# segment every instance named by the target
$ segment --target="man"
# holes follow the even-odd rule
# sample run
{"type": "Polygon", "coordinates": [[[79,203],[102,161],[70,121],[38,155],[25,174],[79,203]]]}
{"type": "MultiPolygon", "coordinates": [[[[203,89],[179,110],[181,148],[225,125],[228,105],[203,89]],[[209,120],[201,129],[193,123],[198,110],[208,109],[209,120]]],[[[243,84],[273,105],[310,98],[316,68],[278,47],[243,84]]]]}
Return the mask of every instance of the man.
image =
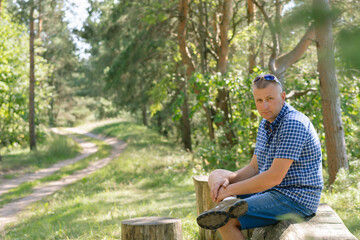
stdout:
{"type": "Polygon", "coordinates": [[[218,229],[223,239],[245,239],[240,230],[265,226],[277,223],[281,219],[294,215],[305,217],[313,215],[317,210],[323,185],[320,142],[314,127],[308,118],[285,102],[286,95],[279,80],[274,75],[260,75],[253,80],[253,94],[258,112],[264,118],[259,126],[256,145],[254,154],[249,164],[243,168],[235,172],[219,169],[212,172],[209,177],[209,185],[211,189],[211,196],[213,201],[219,203],[216,207],[199,215],[197,219],[199,226],[209,229],[218,229]]]}

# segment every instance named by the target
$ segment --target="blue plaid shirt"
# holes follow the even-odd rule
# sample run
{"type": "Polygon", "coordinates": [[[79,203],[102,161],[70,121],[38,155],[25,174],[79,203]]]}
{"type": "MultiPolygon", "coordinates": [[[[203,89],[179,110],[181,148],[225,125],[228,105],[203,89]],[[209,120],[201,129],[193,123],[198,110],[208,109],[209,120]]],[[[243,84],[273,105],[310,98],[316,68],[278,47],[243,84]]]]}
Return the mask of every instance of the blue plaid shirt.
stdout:
{"type": "Polygon", "coordinates": [[[289,105],[285,103],[277,118],[271,123],[263,118],[258,129],[257,141],[255,149],[255,155],[257,156],[258,168],[259,174],[271,168],[272,163],[275,158],[282,158],[294,160],[282,182],[271,190],[276,190],[289,197],[299,204],[303,205],[315,213],[320,201],[321,191],[323,187],[322,166],[322,159],[321,148],[318,136],[311,122],[306,116],[289,105]]]}

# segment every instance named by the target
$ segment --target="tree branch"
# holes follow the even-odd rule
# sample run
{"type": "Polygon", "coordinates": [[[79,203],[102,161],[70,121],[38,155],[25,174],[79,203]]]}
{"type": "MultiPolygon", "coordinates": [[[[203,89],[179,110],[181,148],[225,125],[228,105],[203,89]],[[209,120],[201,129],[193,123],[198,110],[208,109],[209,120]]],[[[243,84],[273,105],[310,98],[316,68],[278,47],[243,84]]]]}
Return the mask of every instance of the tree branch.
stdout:
{"type": "Polygon", "coordinates": [[[279,36],[278,35],[275,27],[271,20],[271,19],[265,10],[264,6],[259,4],[258,1],[254,0],[252,0],[255,5],[257,6],[264,17],[264,19],[267,23],[269,26],[269,28],[271,33],[273,45],[272,49],[272,53],[269,62],[269,68],[274,74],[276,71],[276,59],[280,52],[279,40],[279,36]]]}
{"type": "Polygon", "coordinates": [[[276,59],[276,75],[280,75],[286,71],[286,69],[292,65],[301,58],[309,46],[314,40],[315,42],[315,30],[314,25],[311,25],[308,29],[295,48],[289,52],[284,54],[280,56],[276,59]]]}
{"type": "Polygon", "coordinates": [[[293,90],[289,92],[286,96],[286,99],[294,99],[307,94],[309,92],[315,92],[318,90],[315,88],[309,88],[311,89],[303,90],[304,91],[297,90],[293,90]]]}

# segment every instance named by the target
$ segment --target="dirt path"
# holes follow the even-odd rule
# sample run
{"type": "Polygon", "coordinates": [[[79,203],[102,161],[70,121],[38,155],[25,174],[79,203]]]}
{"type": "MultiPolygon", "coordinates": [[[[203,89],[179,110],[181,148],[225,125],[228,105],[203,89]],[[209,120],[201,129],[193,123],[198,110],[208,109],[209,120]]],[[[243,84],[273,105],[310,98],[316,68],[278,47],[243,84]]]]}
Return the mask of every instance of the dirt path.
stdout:
{"type": "Polygon", "coordinates": [[[78,138],[73,137],[74,140],[79,144],[82,149],[81,154],[78,156],[74,158],[59,162],[46,169],[42,169],[34,173],[29,173],[13,179],[2,181],[0,185],[0,196],[5,193],[14,188],[18,186],[22,183],[37,180],[50,175],[61,169],[63,167],[72,164],[85,158],[94,153],[98,150],[96,145],[90,142],[86,142],[78,138]]]}
{"type": "MultiPolygon", "coordinates": [[[[4,205],[0,210],[0,232],[2,232],[7,224],[16,222],[18,213],[26,209],[27,206],[34,202],[38,201],[51,194],[63,187],[76,181],[81,179],[99,169],[107,165],[110,161],[118,156],[126,147],[126,143],[120,141],[115,138],[110,138],[87,132],[87,128],[70,128],[62,130],[62,132],[82,134],[102,141],[112,146],[112,151],[109,157],[107,157],[96,162],[91,163],[87,168],[80,170],[69,176],[64,177],[60,180],[46,183],[38,186],[34,188],[32,193],[25,197],[4,205]]],[[[6,192],[24,182],[32,181],[50,175],[65,166],[71,164],[84,158],[97,151],[97,147],[91,143],[82,141],[79,139],[75,139],[75,141],[80,141],[80,145],[83,147],[83,151],[81,155],[75,158],[63,161],[54,165],[50,168],[44,169],[32,174],[27,174],[21,177],[1,183],[0,188],[0,195],[6,192]]]]}

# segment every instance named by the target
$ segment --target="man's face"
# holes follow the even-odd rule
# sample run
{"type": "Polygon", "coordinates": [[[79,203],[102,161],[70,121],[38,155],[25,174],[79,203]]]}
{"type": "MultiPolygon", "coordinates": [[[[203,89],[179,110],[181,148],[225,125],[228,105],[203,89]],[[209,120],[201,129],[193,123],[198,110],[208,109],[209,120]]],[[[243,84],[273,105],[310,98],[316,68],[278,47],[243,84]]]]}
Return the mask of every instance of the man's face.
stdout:
{"type": "Polygon", "coordinates": [[[254,86],[253,91],[253,93],[257,109],[260,115],[271,123],[274,121],[280,112],[282,108],[285,101],[285,97],[286,95],[277,84],[270,84],[265,88],[261,89],[254,86]]]}

